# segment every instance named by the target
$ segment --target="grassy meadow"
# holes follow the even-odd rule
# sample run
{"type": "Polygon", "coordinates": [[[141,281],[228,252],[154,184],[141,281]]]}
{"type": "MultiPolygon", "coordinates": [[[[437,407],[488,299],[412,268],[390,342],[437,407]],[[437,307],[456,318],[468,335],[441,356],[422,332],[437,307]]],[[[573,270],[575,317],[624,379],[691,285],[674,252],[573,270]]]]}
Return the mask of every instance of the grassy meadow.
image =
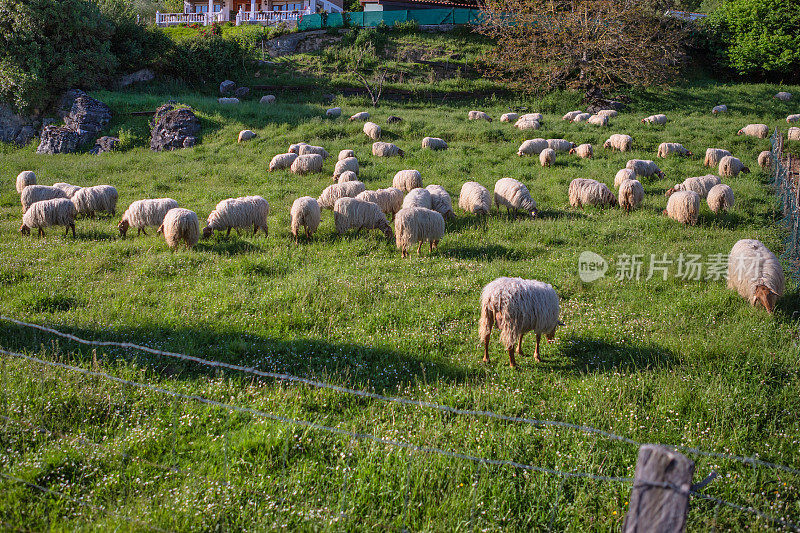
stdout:
{"type": "MultiPolygon", "coordinates": [[[[756,238],[780,255],[784,237],[767,175],[755,162],[770,141],[736,136],[736,130],[753,121],[782,127],[797,104],[772,99],[779,86],[700,83],[637,94],[631,106],[606,128],[562,122],[561,114],[582,107],[576,93],[472,102],[387,102],[370,111],[387,139],[407,151],[404,158],[374,158],[361,125],[344,118],[367,107],[366,100],[340,99],[346,117],[327,120],[318,94],[279,93],[276,105],[223,107],[210,97],[175,92],[96,92],[116,113],[108,133],[122,138],[122,151],[100,155],[36,155],[35,148],[0,145],[0,313],[92,339],[126,341],[189,355],[322,380],[333,384],[457,407],[591,426],[632,439],[748,456],[800,468],[798,286],[787,278],[787,291],[773,316],[750,306],[718,279],[685,280],[676,276],[679,254],[726,255],[737,239],[756,238]],[[541,210],[539,220],[495,212],[484,222],[457,209],[437,252],[404,258],[378,231],[338,236],[329,210],[313,240],[294,242],[289,231],[289,206],[299,195],[317,196],[329,184],[337,152],[355,149],[366,188],[388,187],[398,169],[419,169],[425,184],[442,184],[457,204],[461,184],[471,178],[490,188],[504,175],[524,181],[541,210]],[[494,332],[489,364],[483,364],[477,333],[480,288],[498,276],[533,278],[551,283],[560,294],[563,326],[552,344],[543,344],[543,363],[525,357],[513,371],[494,332]],[[120,237],[115,226],[127,205],[140,198],[171,197],[204,220],[220,199],[259,194],[270,202],[269,236],[217,234],[191,250],[170,251],[158,235],[120,237]],[[21,215],[13,178],[22,170],[35,170],[39,183],[113,184],[120,192],[117,216],[78,221],[75,239],[52,227],[44,239],[19,235],[21,215]],[[687,228],[662,216],[666,189],[688,177],[714,172],[701,166],[706,147],[727,148],[753,170],[727,181],[737,198],[730,213],[715,216],[703,201],[698,226],[687,228]],[[569,208],[567,189],[572,178],[595,178],[613,187],[614,174],[631,158],[653,159],[662,141],[681,142],[696,155],[658,161],[667,178],[642,179],[647,198],[636,212],[569,208]],[[147,118],[125,113],[154,109],[168,99],[190,104],[203,120],[200,145],[171,153],[150,152],[147,118]],[[270,159],[298,140],[324,146],[332,155],[321,174],[295,176],[286,171],[266,172],[270,159]],[[551,169],[515,154],[523,139],[563,138],[596,146],[591,161],[561,153],[551,169]],[[467,111],[481,108],[495,117],[517,106],[546,113],[541,131],[520,132],[509,124],[467,121],[467,111]],[[578,255],[589,249],[611,262],[605,278],[586,284],[578,277],[578,255]],[[644,256],[641,279],[616,279],[622,254],[644,256]],[[636,150],[623,154],[601,149],[611,132],[632,134],[636,150]],[[651,253],[673,259],[666,279],[647,276],[651,253]],[[450,144],[447,152],[422,151],[424,136],[442,137],[450,144]],[[655,112],[668,113],[667,126],[646,126],[638,120],[655,112]],[[259,137],[237,145],[237,133],[247,127],[259,137]],[[732,112],[713,118],[709,109],[725,102],[732,112]],[[385,124],[389,114],[404,118],[400,124],[385,124]]],[[[631,484],[572,478],[422,453],[201,404],[99,378],[6,357],[2,366],[1,472],[62,494],[45,493],[10,478],[0,479],[0,523],[23,530],[212,531],[274,530],[391,531],[619,531],[627,506],[631,484]]],[[[581,431],[455,415],[209,368],[123,349],[89,347],[0,321],[0,347],[179,392],[349,431],[476,456],[571,472],[628,478],[634,474],[636,446],[581,431]]],[[[702,492],[774,516],[800,521],[799,474],[694,454],[697,482],[714,469],[721,475],[702,492]]],[[[776,523],[695,497],[688,516],[689,530],[772,530],[776,523]]]]}

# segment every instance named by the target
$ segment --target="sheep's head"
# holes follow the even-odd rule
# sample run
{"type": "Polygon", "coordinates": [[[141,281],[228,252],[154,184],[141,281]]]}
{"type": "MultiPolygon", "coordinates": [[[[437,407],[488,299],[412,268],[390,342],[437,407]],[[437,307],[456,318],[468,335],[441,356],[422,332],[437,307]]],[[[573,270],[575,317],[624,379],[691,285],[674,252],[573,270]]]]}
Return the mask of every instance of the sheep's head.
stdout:
{"type": "Polygon", "coordinates": [[[686,150],[686,156],[694,157],[692,156],[694,156],[693,152],[692,152],[688,150],[686,150]]]}
{"type": "Polygon", "coordinates": [[[743,129],[740,129],[737,133],[737,135],[742,135],[744,133],[743,129]]]}
{"type": "Polygon", "coordinates": [[[530,212],[530,216],[533,218],[537,218],[539,213],[539,211],[537,208],[533,208],[530,212]]]}
{"type": "Polygon", "coordinates": [[[203,229],[202,234],[203,238],[210,238],[213,233],[213,229],[209,226],[205,226],[203,229]]]}
{"type": "Polygon", "coordinates": [[[394,239],[394,235],[392,230],[388,223],[386,225],[381,228],[381,230],[384,234],[384,235],[387,239],[387,240],[391,241],[394,239]]]}
{"type": "Polygon", "coordinates": [[[402,157],[405,155],[405,152],[401,149],[398,148],[398,154],[401,158],[402,157]]]}
{"type": "Polygon", "coordinates": [[[163,234],[164,232],[164,227],[163,222],[159,227],[157,231],[158,234],[163,234]]]}
{"type": "Polygon", "coordinates": [[[492,122],[494,120],[490,117],[486,117],[486,119],[488,122],[492,122]]]}
{"type": "Polygon", "coordinates": [[[127,220],[123,219],[118,224],[118,229],[120,233],[120,235],[124,238],[126,235],[127,231],[129,228],[129,223],[127,220]]]}
{"type": "Polygon", "coordinates": [[[24,224],[22,224],[19,231],[23,235],[30,235],[31,230],[30,229],[29,227],[24,224]]]}
{"type": "Polygon", "coordinates": [[[576,148],[572,148],[569,150],[569,154],[575,154],[576,152],[576,148]]]}
{"type": "Polygon", "coordinates": [[[664,179],[665,177],[665,175],[663,171],[660,170],[655,173],[659,178],[664,179]]]}
{"type": "Polygon", "coordinates": [[[779,296],[765,285],[756,286],[754,295],[755,301],[759,302],[769,313],[773,313],[778,297],[779,296]]]}
{"type": "Polygon", "coordinates": [[[668,197],[669,197],[676,192],[680,191],[681,190],[680,185],[675,185],[675,186],[669,189],[665,192],[665,196],[668,197]]]}
{"type": "Polygon", "coordinates": [[[750,173],[750,171],[749,167],[745,166],[741,171],[743,173],[750,173]]]}
{"type": "Polygon", "coordinates": [[[558,320],[556,326],[550,331],[545,333],[545,336],[549,343],[554,341],[555,332],[559,326],[563,326],[566,324],[560,320],[558,320]]]}
{"type": "Polygon", "coordinates": [[[645,119],[644,117],[642,120],[641,118],[641,123],[646,123],[647,121],[646,117],[645,119]]]}
{"type": "Polygon", "coordinates": [[[604,142],[603,147],[605,149],[607,149],[611,147],[611,142],[612,141],[608,140],[604,142]]]}

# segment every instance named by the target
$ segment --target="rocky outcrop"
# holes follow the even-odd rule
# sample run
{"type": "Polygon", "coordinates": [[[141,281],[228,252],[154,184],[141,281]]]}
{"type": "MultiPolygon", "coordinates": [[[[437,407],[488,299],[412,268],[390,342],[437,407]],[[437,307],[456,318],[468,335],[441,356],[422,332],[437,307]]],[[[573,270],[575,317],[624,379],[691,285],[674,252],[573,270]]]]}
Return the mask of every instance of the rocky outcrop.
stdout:
{"type": "Polygon", "coordinates": [[[27,145],[36,134],[36,124],[35,120],[23,117],[14,113],[11,107],[0,103],[0,142],[10,143],[14,143],[21,146],[27,145]]]}
{"type": "Polygon", "coordinates": [[[194,146],[197,142],[197,136],[201,129],[200,121],[191,109],[183,107],[177,108],[171,104],[165,104],[158,109],[151,124],[151,149],[155,151],[174,150],[194,146]]]}
{"type": "Polygon", "coordinates": [[[630,101],[628,97],[622,96],[617,96],[614,98],[606,98],[600,88],[596,86],[592,86],[584,95],[584,103],[588,104],[587,106],[586,113],[595,114],[601,110],[608,109],[620,111],[626,108],[626,101],[630,101]]]}
{"type": "Polygon", "coordinates": [[[90,151],[91,154],[99,154],[114,151],[119,143],[121,139],[114,137],[108,136],[104,136],[97,139],[94,147],[90,151]]]}
{"type": "Polygon", "coordinates": [[[110,108],[102,102],[89,96],[84,92],[78,89],[74,89],[66,92],[59,106],[59,116],[64,120],[65,126],[77,132],[80,137],[80,144],[88,142],[96,137],[108,124],[112,117],[110,108]]]}
{"type": "Polygon", "coordinates": [[[220,85],[220,94],[225,95],[230,93],[234,91],[236,87],[236,83],[230,80],[224,80],[220,85]]]}
{"type": "Polygon", "coordinates": [[[234,92],[235,97],[240,98],[238,99],[243,99],[249,95],[250,89],[247,87],[241,86],[243,87],[238,87],[234,92]]]}
{"type": "Polygon", "coordinates": [[[151,81],[156,77],[152,70],[145,68],[122,77],[116,82],[115,86],[118,88],[124,88],[136,83],[145,83],[151,81]]]}
{"type": "Polygon", "coordinates": [[[71,128],[50,125],[43,128],[40,137],[40,143],[37,149],[37,153],[42,154],[48,154],[71,153],[75,152],[81,143],[81,136],[77,131],[71,128]]]}

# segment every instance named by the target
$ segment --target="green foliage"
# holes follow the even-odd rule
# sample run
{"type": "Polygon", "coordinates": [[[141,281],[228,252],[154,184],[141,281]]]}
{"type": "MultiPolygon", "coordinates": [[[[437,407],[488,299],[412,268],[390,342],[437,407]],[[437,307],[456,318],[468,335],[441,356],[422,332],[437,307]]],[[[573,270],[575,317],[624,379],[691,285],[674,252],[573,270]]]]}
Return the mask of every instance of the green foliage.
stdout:
{"type": "Polygon", "coordinates": [[[174,41],[166,54],[161,57],[157,64],[157,70],[162,73],[185,81],[190,84],[214,81],[235,76],[243,71],[249,58],[246,51],[237,39],[229,39],[210,32],[206,33],[197,33],[192,37],[174,41]]]}
{"type": "Polygon", "coordinates": [[[111,44],[111,50],[119,62],[119,70],[123,72],[129,72],[150,66],[154,58],[158,57],[170,45],[164,34],[153,27],[149,27],[137,22],[137,10],[135,5],[125,0],[94,0],[98,5],[102,13],[114,25],[114,32],[111,44]]]}
{"type": "Polygon", "coordinates": [[[397,31],[404,32],[414,32],[419,31],[419,24],[416,20],[411,19],[404,21],[396,21],[393,25],[393,29],[397,31]]]}

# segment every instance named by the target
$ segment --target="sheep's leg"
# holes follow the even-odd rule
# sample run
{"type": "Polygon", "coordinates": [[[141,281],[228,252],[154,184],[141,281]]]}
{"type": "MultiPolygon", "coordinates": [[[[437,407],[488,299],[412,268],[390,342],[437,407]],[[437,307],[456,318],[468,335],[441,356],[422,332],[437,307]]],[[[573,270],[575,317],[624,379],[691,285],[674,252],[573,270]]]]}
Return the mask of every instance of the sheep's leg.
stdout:
{"type": "Polygon", "coordinates": [[[265,237],[269,236],[268,235],[268,228],[266,224],[261,228],[264,234],[265,237]]]}
{"type": "Polygon", "coordinates": [[[42,228],[40,226],[38,229],[38,236],[41,237],[45,236],[45,234],[42,228]]]}
{"type": "Polygon", "coordinates": [[[429,244],[429,252],[432,253],[434,249],[434,241],[430,241],[429,244]]]}
{"type": "Polygon", "coordinates": [[[310,231],[308,227],[305,227],[305,234],[307,239],[311,239],[311,235],[310,231]]]}
{"type": "Polygon", "coordinates": [[[517,354],[521,356],[522,357],[526,357],[522,350],[522,345],[524,334],[522,334],[519,339],[517,345],[517,354]]]}
{"type": "Polygon", "coordinates": [[[231,229],[233,228],[229,227],[228,228],[226,233],[226,237],[229,237],[230,235],[231,229]]]}
{"type": "Polygon", "coordinates": [[[258,228],[258,225],[254,223],[254,228],[253,235],[255,236],[257,232],[258,228]]]}
{"type": "Polygon", "coordinates": [[[240,228],[237,227],[236,230],[238,236],[241,236],[242,234],[240,228]]]}
{"type": "Polygon", "coordinates": [[[536,345],[534,354],[534,358],[536,362],[541,362],[541,360],[539,354],[539,348],[540,344],[541,334],[537,333],[536,338],[536,345]]]}
{"type": "Polygon", "coordinates": [[[421,248],[423,243],[424,242],[420,241],[419,242],[417,253],[420,254],[421,254],[421,248]]]}
{"type": "Polygon", "coordinates": [[[146,233],[146,229],[145,228],[141,228],[142,235],[143,233],[146,237],[148,234],[146,233]]]}
{"type": "Polygon", "coordinates": [[[482,340],[484,345],[484,352],[483,363],[489,363],[489,343],[491,335],[492,328],[494,324],[492,320],[489,324],[488,330],[482,340]]]}
{"type": "Polygon", "coordinates": [[[401,256],[402,258],[406,258],[408,256],[408,252],[407,248],[403,247],[402,249],[401,247],[401,256]]]}
{"type": "Polygon", "coordinates": [[[65,228],[65,237],[67,237],[69,232],[69,226],[68,224],[65,228]]]}
{"type": "Polygon", "coordinates": [[[508,347],[509,363],[511,368],[516,368],[516,363],[514,355],[514,347],[512,343],[512,345],[509,349],[508,347]]]}

